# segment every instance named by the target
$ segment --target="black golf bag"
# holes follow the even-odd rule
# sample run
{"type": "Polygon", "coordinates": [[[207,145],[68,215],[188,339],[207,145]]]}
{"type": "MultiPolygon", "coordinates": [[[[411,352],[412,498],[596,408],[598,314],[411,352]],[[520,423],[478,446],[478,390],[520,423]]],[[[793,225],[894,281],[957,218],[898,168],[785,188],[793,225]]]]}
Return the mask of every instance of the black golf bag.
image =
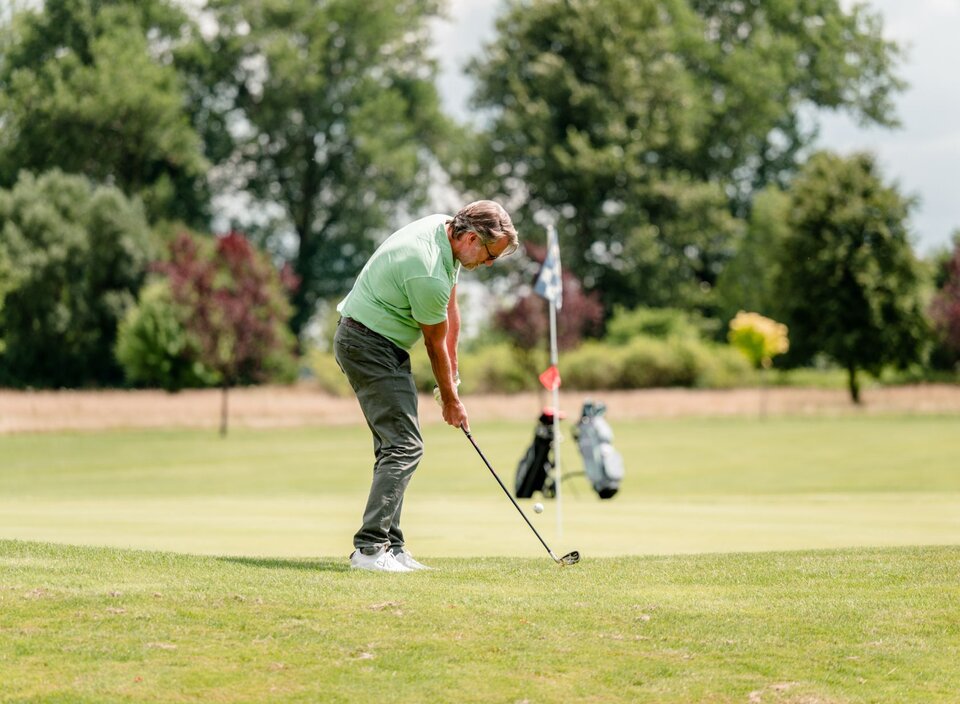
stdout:
{"type": "Polygon", "coordinates": [[[537,424],[533,441],[518,465],[517,469],[515,487],[515,494],[517,498],[531,498],[535,492],[541,492],[547,498],[551,498],[555,495],[554,482],[552,475],[553,466],[552,445],[554,434],[553,424],[554,418],[552,411],[545,409],[541,415],[537,424]]]}
{"type": "Polygon", "coordinates": [[[581,417],[574,431],[574,436],[583,459],[585,472],[594,489],[601,499],[609,499],[616,494],[624,474],[623,460],[619,452],[612,446],[613,432],[603,415],[607,409],[604,404],[586,400],[583,406],[581,417]]]}

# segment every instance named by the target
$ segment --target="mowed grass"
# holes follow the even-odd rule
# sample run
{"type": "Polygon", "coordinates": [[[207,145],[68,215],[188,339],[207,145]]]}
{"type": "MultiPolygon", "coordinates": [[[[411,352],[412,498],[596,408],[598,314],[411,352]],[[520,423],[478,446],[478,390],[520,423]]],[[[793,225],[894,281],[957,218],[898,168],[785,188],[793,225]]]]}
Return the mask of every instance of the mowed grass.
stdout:
{"type": "Polygon", "coordinates": [[[746,702],[751,703],[956,702],[960,684],[960,551],[957,547],[896,548],[784,553],[588,558],[575,567],[559,568],[548,560],[523,558],[435,559],[437,571],[394,576],[351,572],[339,558],[298,560],[199,556],[0,541],[0,702],[458,702],[746,702]]]}
{"type": "MultiPolygon", "coordinates": [[[[460,432],[438,425],[425,426],[427,455],[408,492],[403,524],[413,551],[438,571],[395,576],[351,572],[345,560],[369,484],[371,444],[366,430],[358,427],[234,432],[226,441],[209,432],[134,432],[31,434],[0,437],[0,702],[572,702],[731,702],[793,704],[864,702],[956,702],[960,686],[960,421],[957,417],[699,419],[613,423],[628,472],[619,496],[600,502],[579,476],[565,485],[563,535],[557,535],[555,502],[533,519],[558,554],[576,548],[585,556],[580,565],[560,569],[547,557],[460,432]]],[[[508,484],[532,433],[532,424],[475,424],[475,437],[508,484]]],[[[581,469],[572,440],[565,441],[563,459],[567,472],[581,469]]]]}
{"type": "MultiPolygon", "coordinates": [[[[620,493],[611,501],[599,501],[581,476],[564,483],[563,532],[558,535],[556,503],[547,501],[545,513],[531,518],[559,554],[575,548],[589,556],[604,556],[879,546],[953,544],[960,542],[960,417],[847,416],[835,418],[745,418],[612,422],[628,471],[620,493]]],[[[208,431],[140,431],[92,433],[47,433],[0,436],[0,538],[168,550],[193,553],[281,557],[347,556],[369,486],[372,451],[368,430],[360,427],[233,431],[225,441],[208,431]]],[[[426,455],[408,490],[403,523],[411,549],[419,556],[536,556],[545,554],[461,433],[437,423],[425,425],[426,455]]],[[[533,424],[485,423],[473,427],[476,439],[506,483],[512,486],[516,464],[532,437],[533,424]]],[[[567,473],[583,469],[566,423],[562,465],[567,473]]]]}

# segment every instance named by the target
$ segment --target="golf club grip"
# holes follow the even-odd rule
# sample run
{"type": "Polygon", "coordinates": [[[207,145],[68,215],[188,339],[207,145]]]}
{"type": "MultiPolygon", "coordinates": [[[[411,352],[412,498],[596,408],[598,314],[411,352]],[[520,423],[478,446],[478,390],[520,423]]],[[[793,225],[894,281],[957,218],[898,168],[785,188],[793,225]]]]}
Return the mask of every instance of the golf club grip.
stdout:
{"type": "Polygon", "coordinates": [[[506,495],[550,555],[555,561],[557,559],[552,551],[517,503],[491,465],[481,450],[470,432],[461,424],[460,427],[479,455],[506,495]]]}

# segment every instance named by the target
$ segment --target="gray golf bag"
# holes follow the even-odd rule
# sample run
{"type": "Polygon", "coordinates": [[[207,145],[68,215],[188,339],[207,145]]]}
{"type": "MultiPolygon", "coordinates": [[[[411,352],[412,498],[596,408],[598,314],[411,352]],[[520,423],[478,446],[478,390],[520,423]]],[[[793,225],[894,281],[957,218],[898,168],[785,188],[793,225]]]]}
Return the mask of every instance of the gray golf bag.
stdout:
{"type": "Polygon", "coordinates": [[[582,409],[582,414],[574,431],[574,436],[583,459],[585,472],[594,489],[601,499],[609,499],[616,494],[624,474],[624,467],[621,455],[612,445],[613,432],[603,415],[607,409],[604,404],[586,400],[582,409]]]}
{"type": "Polygon", "coordinates": [[[552,498],[555,494],[554,480],[552,474],[553,469],[552,444],[554,436],[553,421],[553,415],[551,410],[545,409],[540,417],[536,427],[533,441],[518,464],[515,483],[515,497],[520,498],[531,498],[535,492],[541,492],[545,498],[552,498]]]}

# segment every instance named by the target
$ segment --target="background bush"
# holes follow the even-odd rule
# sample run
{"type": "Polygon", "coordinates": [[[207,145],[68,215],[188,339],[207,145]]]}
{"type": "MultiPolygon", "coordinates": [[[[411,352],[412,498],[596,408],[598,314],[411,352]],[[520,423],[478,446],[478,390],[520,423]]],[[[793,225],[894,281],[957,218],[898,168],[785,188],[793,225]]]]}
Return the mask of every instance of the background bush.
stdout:
{"type": "Polygon", "coordinates": [[[1,286],[4,301],[0,302],[0,338],[5,342],[0,358],[0,384],[16,387],[79,387],[121,384],[124,375],[113,353],[119,322],[134,305],[151,257],[150,232],[141,206],[113,187],[96,185],[84,177],[53,170],[38,177],[23,171],[11,190],[0,190],[0,259],[14,273],[1,286]]]}
{"type": "Polygon", "coordinates": [[[306,357],[306,366],[317,386],[323,391],[336,397],[347,397],[353,393],[349,383],[337,363],[332,352],[315,349],[309,352],[306,357]]]}
{"type": "Polygon", "coordinates": [[[155,280],[142,289],[138,306],[129,311],[119,327],[116,354],[127,378],[133,385],[162,388],[171,391],[189,387],[217,385],[218,376],[198,360],[199,345],[184,328],[173,300],[169,284],[166,280],[155,280]]]}

